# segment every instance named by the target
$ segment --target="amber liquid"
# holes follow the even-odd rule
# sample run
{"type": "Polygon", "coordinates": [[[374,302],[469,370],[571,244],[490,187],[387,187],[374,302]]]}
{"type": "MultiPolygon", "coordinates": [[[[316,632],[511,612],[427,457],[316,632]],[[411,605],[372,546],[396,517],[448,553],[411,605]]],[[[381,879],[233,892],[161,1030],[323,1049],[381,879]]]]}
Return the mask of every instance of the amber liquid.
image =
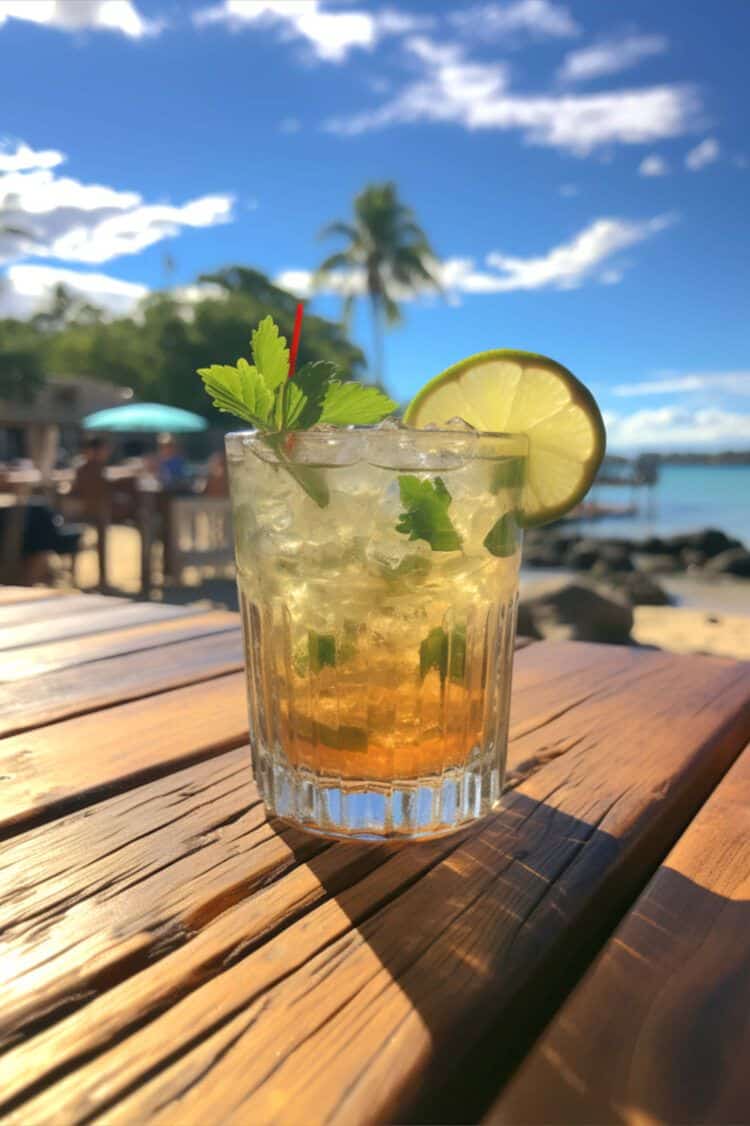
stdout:
{"type": "Polygon", "coordinates": [[[401,502],[398,471],[366,463],[325,468],[330,503],[318,507],[288,472],[251,454],[230,462],[240,597],[245,643],[250,734],[255,776],[270,810],[326,832],[387,834],[441,831],[486,812],[499,797],[505,756],[521,533],[513,526],[517,497],[517,475],[498,488],[495,462],[479,459],[440,470],[441,480],[451,495],[451,517],[460,541],[457,549],[439,550],[398,530],[401,502]],[[501,553],[487,548],[488,535],[498,518],[511,524],[509,547],[501,553]]]}
{"type": "Polygon", "coordinates": [[[284,604],[261,606],[246,595],[240,578],[246,646],[251,733],[262,745],[280,747],[289,763],[331,777],[377,781],[418,778],[460,766],[486,742],[485,734],[497,738],[506,711],[505,694],[496,692],[498,683],[510,684],[515,603],[513,596],[506,602],[465,606],[458,618],[453,610],[441,615],[433,597],[423,606],[392,604],[389,614],[373,609],[354,623],[347,620],[323,634],[295,627],[284,604]],[[430,627],[436,615],[441,625],[430,627]]]}

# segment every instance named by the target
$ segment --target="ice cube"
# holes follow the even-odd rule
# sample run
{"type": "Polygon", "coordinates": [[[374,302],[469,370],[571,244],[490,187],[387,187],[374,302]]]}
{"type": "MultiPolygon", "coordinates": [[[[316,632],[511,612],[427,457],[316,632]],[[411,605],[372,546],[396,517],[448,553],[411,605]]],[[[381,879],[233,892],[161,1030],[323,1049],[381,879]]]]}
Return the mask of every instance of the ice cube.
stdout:
{"type": "Polygon", "coordinates": [[[469,433],[476,433],[478,429],[462,418],[455,416],[443,423],[441,429],[469,433]]]}

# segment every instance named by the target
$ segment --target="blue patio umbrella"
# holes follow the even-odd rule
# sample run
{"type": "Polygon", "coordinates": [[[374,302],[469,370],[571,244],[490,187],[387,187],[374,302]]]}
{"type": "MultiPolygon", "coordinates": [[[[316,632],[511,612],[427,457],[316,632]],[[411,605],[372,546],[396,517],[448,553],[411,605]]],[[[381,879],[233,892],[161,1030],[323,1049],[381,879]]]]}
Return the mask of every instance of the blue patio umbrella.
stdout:
{"type": "Polygon", "coordinates": [[[185,433],[204,431],[208,426],[208,422],[200,416],[189,411],[159,403],[131,403],[98,411],[84,418],[82,424],[85,429],[125,433],[145,432],[154,433],[160,432],[185,433]]]}

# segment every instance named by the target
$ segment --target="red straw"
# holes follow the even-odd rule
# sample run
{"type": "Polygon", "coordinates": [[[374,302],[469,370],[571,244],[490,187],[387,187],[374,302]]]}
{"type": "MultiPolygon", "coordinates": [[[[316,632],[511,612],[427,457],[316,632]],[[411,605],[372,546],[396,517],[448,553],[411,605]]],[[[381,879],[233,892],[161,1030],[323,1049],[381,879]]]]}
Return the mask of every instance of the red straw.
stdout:
{"type": "Polygon", "coordinates": [[[304,307],[302,302],[297,304],[292,342],[290,350],[289,368],[288,375],[290,379],[294,376],[301,332],[304,307]]]}

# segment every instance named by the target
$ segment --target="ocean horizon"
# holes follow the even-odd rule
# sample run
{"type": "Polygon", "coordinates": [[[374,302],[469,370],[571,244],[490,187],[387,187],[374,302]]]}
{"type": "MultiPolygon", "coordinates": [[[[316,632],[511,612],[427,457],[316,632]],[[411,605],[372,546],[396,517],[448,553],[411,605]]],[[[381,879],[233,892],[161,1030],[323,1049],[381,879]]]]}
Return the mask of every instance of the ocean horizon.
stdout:
{"type": "Polygon", "coordinates": [[[596,486],[592,494],[600,504],[627,505],[633,498],[640,509],[637,515],[570,522],[581,534],[597,538],[620,537],[637,539],[695,531],[708,527],[718,529],[750,546],[750,465],[662,465],[658,483],[653,490],[653,508],[649,513],[647,503],[647,489],[612,486],[596,486]]]}

